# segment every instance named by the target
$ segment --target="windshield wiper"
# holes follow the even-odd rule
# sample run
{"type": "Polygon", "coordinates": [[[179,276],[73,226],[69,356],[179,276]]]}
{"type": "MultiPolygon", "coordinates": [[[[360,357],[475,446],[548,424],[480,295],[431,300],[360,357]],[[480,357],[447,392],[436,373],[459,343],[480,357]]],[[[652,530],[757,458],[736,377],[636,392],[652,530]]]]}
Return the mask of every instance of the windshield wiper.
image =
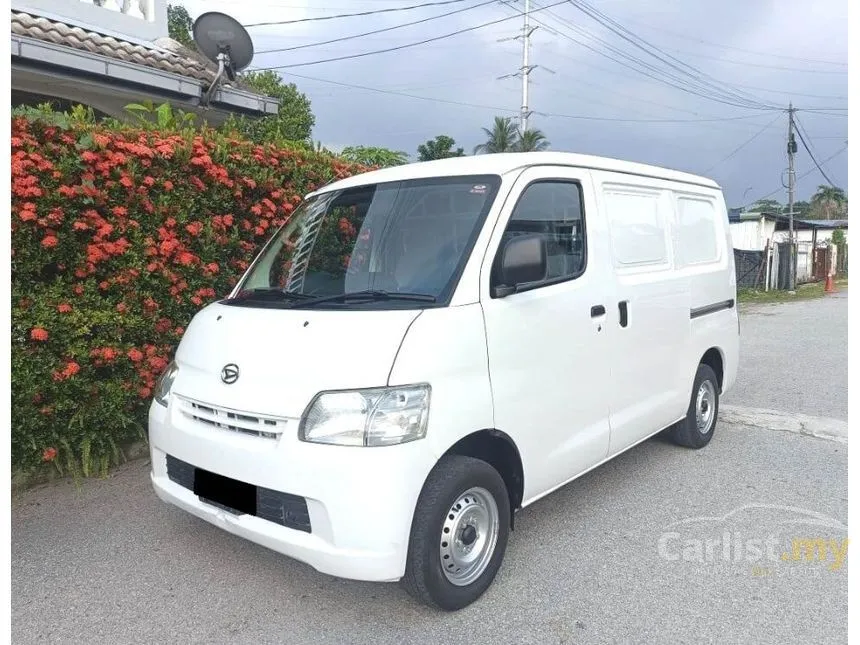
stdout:
{"type": "Polygon", "coordinates": [[[276,299],[289,301],[298,300],[305,300],[313,297],[312,295],[286,291],[285,289],[278,287],[259,287],[254,289],[243,290],[239,292],[236,297],[227,299],[227,302],[233,302],[252,299],[276,299]]]}
{"type": "Polygon", "coordinates": [[[394,292],[369,289],[315,298],[297,303],[290,308],[295,309],[326,303],[345,302],[350,300],[373,301],[396,300],[406,301],[436,303],[436,297],[429,294],[402,292],[394,292]]]}

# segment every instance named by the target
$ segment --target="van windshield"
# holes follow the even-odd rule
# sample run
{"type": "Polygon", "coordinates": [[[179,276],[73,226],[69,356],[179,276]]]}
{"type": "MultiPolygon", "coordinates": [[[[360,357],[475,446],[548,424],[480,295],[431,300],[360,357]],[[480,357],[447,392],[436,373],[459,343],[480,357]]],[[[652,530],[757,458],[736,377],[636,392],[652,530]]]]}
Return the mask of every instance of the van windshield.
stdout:
{"type": "Polygon", "coordinates": [[[365,185],[322,193],[304,202],[269,242],[244,277],[235,296],[225,303],[246,306],[279,307],[395,308],[443,305],[450,297],[497,192],[502,178],[482,175],[408,180],[365,185]]]}

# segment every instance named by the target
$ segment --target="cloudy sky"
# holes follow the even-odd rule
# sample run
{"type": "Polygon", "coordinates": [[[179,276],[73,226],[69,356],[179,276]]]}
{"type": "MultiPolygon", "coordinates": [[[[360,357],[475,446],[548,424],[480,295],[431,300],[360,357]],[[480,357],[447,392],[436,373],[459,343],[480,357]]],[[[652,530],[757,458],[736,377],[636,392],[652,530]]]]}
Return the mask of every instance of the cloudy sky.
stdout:
{"type": "MultiPolygon", "coordinates": [[[[567,1],[532,0],[534,31],[530,63],[540,66],[531,73],[530,106],[534,112],[529,125],[543,130],[555,150],[594,154],[657,164],[711,176],[721,183],[732,206],[767,196],[787,202],[782,182],[787,164],[785,146],[788,102],[793,101],[812,152],[835,184],[847,189],[847,4],[839,0],[721,0],[586,0],[630,39],[626,40],[567,1]]],[[[516,116],[520,108],[521,79],[499,77],[517,72],[521,64],[521,41],[505,40],[521,33],[523,0],[463,0],[423,8],[342,19],[316,20],[269,26],[249,26],[257,53],[250,68],[275,68],[310,97],[316,118],[313,138],[334,149],[350,145],[377,145],[405,151],[414,157],[418,144],[441,133],[451,136],[468,151],[483,140],[481,128],[490,125],[495,115],[516,116]],[[317,64],[304,64],[406,45],[471,28],[465,33],[394,51],[317,64]],[[423,23],[329,44],[319,43],[426,19],[423,23]]],[[[205,11],[224,11],[245,24],[306,19],[424,4],[431,0],[180,0],[193,18],[205,11]]],[[[798,199],[807,199],[824,179],[798,140],[798,199]]]]}

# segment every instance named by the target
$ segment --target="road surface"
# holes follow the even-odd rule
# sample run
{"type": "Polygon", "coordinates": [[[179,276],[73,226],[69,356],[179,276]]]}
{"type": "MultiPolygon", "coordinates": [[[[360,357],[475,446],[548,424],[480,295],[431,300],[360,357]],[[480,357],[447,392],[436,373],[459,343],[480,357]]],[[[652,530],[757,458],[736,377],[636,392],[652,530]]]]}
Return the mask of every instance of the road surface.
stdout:
{"type": "Polygon", "coordinates": [[[847,514],[847,447],[844,440],[815,438],[792,430],[793,412],[844,419],[846,300],[836,298],[744,313],[744,353],[753,359],[741,369],[741,391],[729,399],[734,406],[777,407],[789,412],[769,417],[730,405],[714,439],[704,451],[684,450],[655,437],[521,512],[500,574],[483,599],[454,614],[437,613],[416,604],[395,584],[373,584],[339,580],[223,532],[159,501],[150,490],[145,462],[128,463],[107,480],[85,482],[80,491],[67,481],[48,485],[12,500],[12,643],[248,643],[480,643],[749,642],[768,643],[845,642],[847,638],[847,565],[840,553],[847,514]],[[794,553],[791,538],[826,539],[824,560],[805,561],[805,547],[794,553]],[[799,356],[818,360],[799,386],[790,378],[773,378],[774,372],[790,373],[799,356]],[[840,332],[813,338],[814,349],[803,349],[800,343],[814,335],[816,321],[840,332]],[[794,354],[779,352],[779,335],[793,339],[794,354]],[[836,388],[822,373],[836,374],[836,388]]]}

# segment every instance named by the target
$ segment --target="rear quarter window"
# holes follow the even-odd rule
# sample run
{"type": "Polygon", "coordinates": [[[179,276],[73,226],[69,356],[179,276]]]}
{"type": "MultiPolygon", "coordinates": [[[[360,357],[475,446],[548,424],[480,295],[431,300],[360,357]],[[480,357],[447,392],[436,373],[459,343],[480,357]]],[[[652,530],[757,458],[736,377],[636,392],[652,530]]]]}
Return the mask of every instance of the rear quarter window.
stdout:
{"type": "Polygon", "coordinates": [[[676,210],[677,216],[677,246],[675,250],[675,256],[679,267],[715,262],[719,259],[719,250],[717,234],[717,209],[714,203],[710,199],[682,196],[678,196],[676,210]]]}

